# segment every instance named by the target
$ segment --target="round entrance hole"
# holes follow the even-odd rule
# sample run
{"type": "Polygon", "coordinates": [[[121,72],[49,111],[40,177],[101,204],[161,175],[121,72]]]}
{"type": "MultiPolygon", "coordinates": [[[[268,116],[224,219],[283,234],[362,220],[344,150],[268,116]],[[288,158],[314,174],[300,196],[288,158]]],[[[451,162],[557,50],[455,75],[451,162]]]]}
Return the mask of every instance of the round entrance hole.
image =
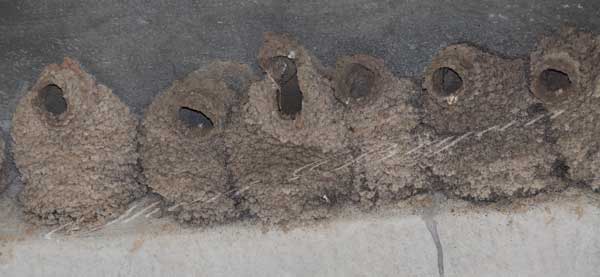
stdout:
{"type": "Polygon", "coordinates": [[[354,63],[350,67],[346,76],[345,81],[349,89],[348,93],[351,98],[357,99],[366,97],[370,94],[375,82],[376,76],[374,72],[366,67],[360,64],[354,63]]]}
{"type": "Polygon", "coordinates": [[[64,96],[62,89],[58,86],[54,84],[50,84],[40,90],[39,95],[42,106],[46,111],[56,116],[60,115],[67,110],[67,102],[64,96]]]}
{"type": "Polygon", "coordinates": [[[178,111],[178,116],[185,126],[189,128],[204,128],[208,129],[214,127],[214,125],[211,119],[203,113],[197,110],[187,107],[180,107],[178,111]]]}
{"type": "Polygon", "coordinates": [[[463,85],[463,81],[459,74],[454,70],[448,67],[441,67],[434,72],[432,76],[432,83],[434,92],[440,96],[446,97],[455,94],[463,85]]]}
{"type": "Polygon", "coordinates": [[[286,119],[293,119],[301,112],[302,108],[303,95],[300,89],[297,76],[297,68],[294,60],[284,56],[278,56],[271,59],[269,66],[269,72],[279,87],[276,95],[279,111],[286,119]]]}
{"type": "Polygon", "coordinates": [[[562,71],[556,69],[548,68],[541,72],[538,79],[539,89],[538,93],[540,97],[549,98],[559,97],[564,93],[572,86],[572,82],[568,74],[562,71]]]}

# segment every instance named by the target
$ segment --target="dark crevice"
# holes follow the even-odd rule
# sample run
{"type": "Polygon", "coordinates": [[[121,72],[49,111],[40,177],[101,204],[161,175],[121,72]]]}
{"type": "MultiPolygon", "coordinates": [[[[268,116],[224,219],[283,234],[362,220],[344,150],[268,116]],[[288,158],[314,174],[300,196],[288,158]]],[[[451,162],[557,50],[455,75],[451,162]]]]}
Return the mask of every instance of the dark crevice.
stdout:
{"type": "Polygon", "coordinates": [[[43,109],[52,114],[56,116],[63,114],[67,110],[68,106],[62,90],[60,87],[54,84],[50,84],[40,90],[39,95],[41,103],[43,109]]]}
{"type": "Polygon", "coordinates": [[[297,68],[294,60],[288,58],[283,56],[279,56],[271,59],[269,71],[272,77],[279,87],[276,96],[276,100],[278,104],[279,111],[284,118],[293,119],[300,113],[302,109],[303,95],[299,86],[297,74],[297,68]]]}
{"type": "Polygon", "coordinates": [[[560,159],[556,159],[552,165],[552,169],[551,176],[555,176],[562,179],[567,180],[569,179],[569,171],[570,167],[567,164],[565,160],[560,159]]]}
{"type": "Polygon", "coordinates": [[[572,83],[570,79],[568,74],[559,70],[549,68],[543,71],[540,75],[539,80],[541,87],[541,92],[543,97],[552,97],[569,88],[572,83]]]}
{"type": "Polygon", "coordinates": [[[459,89],[463,86],[463,81],[460,75],[454,70],[448,67],[441,67],[434,72],[432,78],[433,88],[434,92],[440,96],[446,97],[457,93],[459,89]]]}
{"type": "Polygon", "coordinates": [[[358,99],[366,97],[371,93],[376,80],[376,75],[373,71],[362,65],[357,63],[351,64],[344,79],[345,84],[348,89],[348,96],[354,99],[358,99]]]}
{"type": "Polygon", "coordinates": [[[187,107],[180,107],[178,111],[178,115],[179,119],[183,122],[186,127],[191,128],[210,128],[214,127],[213,121],[210,118],[200,111],[187,107]]]}

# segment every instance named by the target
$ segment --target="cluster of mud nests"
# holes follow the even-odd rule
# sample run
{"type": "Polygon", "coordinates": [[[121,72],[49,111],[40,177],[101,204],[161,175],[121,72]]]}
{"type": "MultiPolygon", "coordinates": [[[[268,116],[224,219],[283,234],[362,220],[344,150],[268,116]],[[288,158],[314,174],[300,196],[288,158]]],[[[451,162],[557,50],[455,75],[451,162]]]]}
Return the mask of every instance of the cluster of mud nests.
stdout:
{"type": "Polygon", "coordinates": [[[543,192],[559,192],[572,185],[600,188],[600,66],[600,38],[565,28],[559,35],[542,39],[528,59],[508,58],[465,44],[451,45],[441,50],[426,69],[422,81],[395,77],[380,59],[364,55],[339,57],[334,69],[324,67],[310,52],[288,36],[268,33],[258,56],[258,63],[264,72],[264,77],[255,76],[248,66],[230,62],[216,62],[179,80],[156,98],[146,111],[141,124],[138,149],[137,123],[125,105],[104,86],[98,84],[72,60],[47,67],[38,81],[18,105],[13,121],[14,156],[26,185],[20,197],[26,210],[36,222],[97,224],[116,216],[133,200],[146,192],[146,187],[164,198],[163,212],[177,217],[182,222],[206,225],[250,218],[269,224],[285,224],[292,221],[328,218],[347,205],[368,209],[391,204],[418,194],[436,191],[469,200],[488,201],[530,196],[543,192]]]}

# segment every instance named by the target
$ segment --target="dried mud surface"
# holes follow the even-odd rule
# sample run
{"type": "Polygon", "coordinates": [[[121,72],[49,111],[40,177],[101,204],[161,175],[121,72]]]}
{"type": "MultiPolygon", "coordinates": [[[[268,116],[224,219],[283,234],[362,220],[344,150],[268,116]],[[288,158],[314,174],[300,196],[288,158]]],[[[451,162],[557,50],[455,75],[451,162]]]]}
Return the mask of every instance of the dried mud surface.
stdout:
{"type": "Polygon", "coordinates": [[[96,225],[119,215],[130,202],[144,194],[145,190],[138,182],[137,178],[139,173],[136,131],[137,122],[128,109],[106,86],[96,83],[92,76],[84,72],[76,61],[66,58],[61,65],[54,64],[47,66],[32,89],[23,96],[16,109],[12,122],[13,154],[25,186],[19,197],[26,213],[32,221],[45,224],[63,224],[75,222],[82,225],[96,225]],[[66,106],[62,113],[56,101],[60,101],[60,97],[45,103],[47,95],[45,89],[49,86],[61,88],[66,106]]]}
{"type": "Polygon", "coordinates": [[[556,149],[563,155],[565,165],[568,169],[568,177],[571,181],[590,186],[596,190],[600,190],[600,142],[598,138],[600,134],[600,81],[600,37],[585,33],[579,32],[572,28],[564,28],[558,36],[544,38],[539,44],[536,49],[531,55],[531,90],[544,98],[547,109],[557,112],[564,111],[564,114],[552,121],[551,129],[557,134],[556,149]],[[546,70],[555,70],[568,75],[568,82],[562,85],[544,84],[550,81],[542,79],[542,73],[546,70]]]}
{"type": "Polygon", "coordinates": [[[351,173],[349,167],[332,171],[334,165],[326,161],[333,155],[351,156],[347,148],[346,133],[347,129],[342,119],[341,104],[334,98],[332,81],[316,59],[294,40],[284,35],[266,34],[264,45],[259,54],[259,64],[266,73],[265,79],[252,84],[242,101],[241,108],[233,117],[233,128],[229,129],[226,138],[231,151],[229,164],[240,193],[241,206],[247,216],[256,217],[266,223],[284,224],[294,219],[321,219],[329,216],[351,195],[351,173]],[[279,68],[273,68],[271,61],[277,57],[287,57],[295,63],[298,87],[302,94],[302,109],[293,119],[279,111],[276,94],[285,88],[276,81],[281,79],[279,68]]]}
{"type": "Polygon", "coordinates": [[[413,161],[402,155],[428,139],[414,132],[420,123],[421,109],[419,101],[421,95],[418,85],[410,79],[397,79],[385,66],[383,60],[364,55],[338,58],[335,77],[336,85],[335,95],[343,103],[344,121],[348,126],[348,140],[356,161],[351,167],[354,173],[353,184],[353,200],[358,201],[363,208],[371,208],[377,205],[385,205],[414,195],[427,189],[429,181],[426,172],[413,161]]]}
{"type": "Polygon", "coordinates": [[[528,196],[547,190],[556,189],[562,185],[560,178],[555,175],[553,164],[560,162],[559,154],[554,151],[552,146],[555,142],[555,135],[549,128],[549,120],[545,118],[528,126],[524,126],[530,121],[547,112],[542,103],[528,92],[526,77],[526,62],[519,59],[506,59],[465,44],[448,46],[437,54],[425,73],[424,86],[425,92],[423,127],[435,136],[434,144],[449,138],[447,142],[435,147],[422,161],[439,182],[436,186],[440,189],[462,197],[478,200],[493,200],[504,197],[521,196],[528,196]],[[463,83],[451,93],[445,92],[441,83],[448,80],[436,79],[436,75],[444,68],[450,69],[459,75],[463,83]]]}
{"type": "Polygon", "coordinates": [[[201,224],[222,223],[237,217],[239,212],[235,201],[226,194],[231,188],[231,175],[227,166],[228,158],[227,148],[225,144],[225,130],[230,127],[229,116],[231,108],[239,102],[239,90],[245,90],[253,77],[248,67],[244,65],[226,62],[215,62],[203,70],[194,71],[182,80],[177,81],[168,89],[156,98],[146,111],[141,130],[142,134],[141,147],[142,164],[147,183],[152,190],[165,198],[168,203],[174,204],[168,212],[174,212],[182,222],[201,224]],[[180,108],[188,108],[202,113],[212,121],[213,126],[190,126],[178,116],[180,108]]]}

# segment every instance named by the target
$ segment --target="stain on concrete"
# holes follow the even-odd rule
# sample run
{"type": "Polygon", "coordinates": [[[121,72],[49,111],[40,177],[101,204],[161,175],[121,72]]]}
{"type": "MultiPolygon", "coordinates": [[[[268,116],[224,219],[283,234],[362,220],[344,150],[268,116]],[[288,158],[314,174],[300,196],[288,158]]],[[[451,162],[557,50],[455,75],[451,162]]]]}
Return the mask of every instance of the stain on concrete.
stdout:
{"type": "Polygon", "coordinates": [[[130,249],[129,250],[130,253],[133,254],[137,253],[143,246],[145,241],[145,239],[143,238],[138,238],[134,240],[130,249]]]}
{"type": "Polygon", "coordinates": [[[144,194],[145,188],[138,184],[137,120],[133,117],[128,108],[105,85],[97,84],[92,76],[83,71],[77,61],[66,58],[62,64],[51,64],[45,68],[38,80],[22,98],[17,106],[12,122],[13,154],[25,186],[19,197],[30,221],[46,224],[64,224],[68,222],[76,222],[81,225],[94,225],[104,223],[107,219],[118,216],[126,208],[128,203],[144,194]]]}

